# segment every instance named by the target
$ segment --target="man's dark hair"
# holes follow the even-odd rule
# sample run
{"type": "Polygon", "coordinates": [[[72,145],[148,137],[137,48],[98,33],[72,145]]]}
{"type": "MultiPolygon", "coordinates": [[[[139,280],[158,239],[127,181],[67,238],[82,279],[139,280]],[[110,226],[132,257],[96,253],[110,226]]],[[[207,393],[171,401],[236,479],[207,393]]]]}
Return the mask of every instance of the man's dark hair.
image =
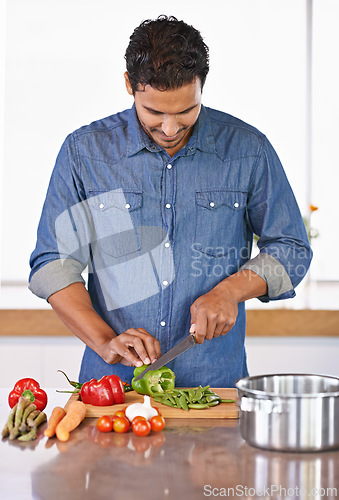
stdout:
{"type": "Polygon", "coordinates": [[[200,79],[202,89],[209,69],[209,59],[208,48],[204,42],[199,31],[182,21],[177,20],[174,16],[167,17],[163,15],[154,20],[144,20],[134,31],[130,38],[130,42],[125,53],[126,67],[133,93],[137,91],[138,84],[144,86],[148,84],[158,90],[171,90],[179,88],[185,84],[193,82],[196,78],[200,79]]]}

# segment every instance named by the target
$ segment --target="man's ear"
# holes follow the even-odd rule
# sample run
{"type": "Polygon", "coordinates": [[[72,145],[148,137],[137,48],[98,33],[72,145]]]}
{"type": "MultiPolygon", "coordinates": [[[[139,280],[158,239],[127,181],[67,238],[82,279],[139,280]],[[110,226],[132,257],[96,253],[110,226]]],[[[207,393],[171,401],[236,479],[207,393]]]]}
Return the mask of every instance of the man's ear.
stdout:
{"type": "Polygon", "coordinates": [[[132,87],[129,80],[128,74],[126,71],[124,74],[126,89],[128,93],[128,94],[133,96],[134,95],[133,92],[132,87]]]}

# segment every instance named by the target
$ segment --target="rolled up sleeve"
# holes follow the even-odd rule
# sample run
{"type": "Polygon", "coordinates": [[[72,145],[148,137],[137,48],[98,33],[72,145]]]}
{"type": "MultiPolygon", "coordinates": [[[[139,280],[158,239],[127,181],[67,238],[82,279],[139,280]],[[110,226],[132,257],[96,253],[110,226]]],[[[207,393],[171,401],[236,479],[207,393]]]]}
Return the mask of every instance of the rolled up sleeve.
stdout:
{"type": "Polygon", "coordinates": [[[251,184],[247,210],[248,222],[254,233],[259,236],[258,245],[260,254],[243,265],[240,269],[249,269],[253,271],[265,280],[268,286],[268,295],[258,298],[262,301],[276,300],[295,297],[295,288],[305,276],[311,263],[312,253],[302,216],[290,185],[279,159],[271,145],[265,137],[263,142],[261,152],[251,178],[251,184]]]}
{"type": "Polygon", "coordinates": [[[78,262],[72,259],[62,260],[59,259],[48,263],[42,267],[35,273],[33,275],[29,284],[30,291],[39,297],[47,300],[51,295],[73,283],[80,282],[85,284],[85,281],[82,276],[83,266],[78,262]]]}

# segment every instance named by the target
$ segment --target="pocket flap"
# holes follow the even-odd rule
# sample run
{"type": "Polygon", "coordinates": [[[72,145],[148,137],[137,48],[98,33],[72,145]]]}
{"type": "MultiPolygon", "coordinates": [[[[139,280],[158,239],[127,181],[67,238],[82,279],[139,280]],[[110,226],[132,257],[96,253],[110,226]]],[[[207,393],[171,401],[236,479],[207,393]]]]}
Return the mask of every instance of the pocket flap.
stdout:
{"type": "Polygon", "coordinates": [[[104,212],[111,208],[116,208],[125,211],[129,212],[141,207],[142,203],[142,192],[119,190],[115,190],[107,192],[97,192],[93,191],[90,193],[94,195],[88,198],[89,205],[93,208],[99,211],[104,212]]]}
{"type": "Polygon", "coordinates": [[[235,211],[246,207],[247,193],[239,191],[224,191],[216,190],[210,191],[202,191],[196,192],[196,204],[208,209],[213,210],[219,207],[224,205],[235,211]]]}

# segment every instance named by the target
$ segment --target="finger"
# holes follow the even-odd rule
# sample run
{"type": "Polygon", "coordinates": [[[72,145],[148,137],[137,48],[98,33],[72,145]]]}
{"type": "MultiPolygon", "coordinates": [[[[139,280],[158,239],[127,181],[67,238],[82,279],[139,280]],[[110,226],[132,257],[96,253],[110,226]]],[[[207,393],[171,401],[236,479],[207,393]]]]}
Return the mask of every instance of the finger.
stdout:
{"type": "Polygon", "coordinates": [[[143,364],[150,364],[151,360],[146,346],[146,342],[147,336],[143,335],[140,339],[140,337],[136,335],[130,335],[125,333],[121,335],[123,336],[123,342],[129,347],[133,348],[135,352],[137,357],[142,360],[143,364]]]}
{"type": "Polygon", "coordinates": [[[149,336],[144,339],[144,344],[149,358],[151,363],[152,363],[158,359],[161,355],[161,350],[159,342],[153,337],[149,336]]]}
{"type": "Polygon", "coordinates": [[[207,330],[207,316],[204,314],[198,311],[196,312],[195,321],[195,335],[196,339],[199,344],[203,343],[204,340],[206,336],[207,330]]]}
{"type": "Polygon", "coordinates": [[[140,337],[144,343],[144,347],[147,353],[147,359],[143,361],[146,365],[152,363],[158,359],[161,355],[161,349],[159,341],[149,333],[143,328],[138,328],[134,330],[131,329],[127,332],[140,337]]]}
{"type": "Polygon", "coordinates": [[[196,329],[195,323],[192,323],[190,328],[189,333],[193,334],[195,333],[195,329],[196,329]]]}
{"type": "Polygon", "coordinates": [[[224,323],[222,328],[220,332],[220,335],[225,335],[232,329],[236,322],[236,316],[234,317],[229,317],[225,323],[224,323]]]}
{"type": "Polygon", "coordinates": [[[211,340],[215,335],[215,334],[217,327],[217,322],[213,315],[211,315],[207,317],[207,321],[206,338],[207,340],[211,340]]]}
{"type": "Polygon", "coordinates": [[[132,366],[142,366],[143,362],[142,358],[139,358],[133,355],[133,354],[129,348],[131,344],[130,342],[129,336],[125,334],[121,334],[110,342],[110,349],[112,353],[117,354],[123,358],[126,362],[132,366]]]}

